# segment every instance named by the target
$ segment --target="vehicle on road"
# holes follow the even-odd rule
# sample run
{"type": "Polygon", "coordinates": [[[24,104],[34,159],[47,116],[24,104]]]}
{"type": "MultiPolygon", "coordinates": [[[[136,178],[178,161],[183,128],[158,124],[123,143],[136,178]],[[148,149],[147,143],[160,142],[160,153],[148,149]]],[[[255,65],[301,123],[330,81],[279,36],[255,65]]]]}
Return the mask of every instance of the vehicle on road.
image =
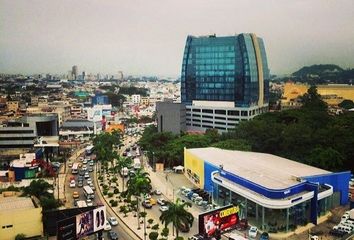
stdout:
{"type": "Polygon", "coordinates": [[[145,200],[142,202],[142,206],[148,209],[151,209],[152,207],[152,206],[149,200],[145,200]]]}
{"type": "Polygon", "coordinates": [[[87,207],[88,206],[86,202],[82,200],[75,200],[76,202],[76,206],[80,208],[83,207],[87,207]]]}
{"type": "Polygon", "coordinates": [[[93,183],[89,184],[89,185],[94,192],[96,190],[94,184],[93,183]]]}
{"type": "Polygon", "coordinates": [[[249,237],[256,238],[258,230],[258,228],[254,226],[250,226],[252,227],[250,228],[248,233],[249,237]]]}
{"type": "Polygon", "coordinates": [[[93,168],[91,167],[89,167],[88,170],[88,172],[93,172],[93,168]]]}
{"type": "Polygon", "coordinates": [[[84,165],[82,169],[83,171],[87,171],[87,167],[84,165]]]}
{"type": "Polygon", "coordinates": [[[153,192],[157,195],[161,195],[163,193],[159,190],[157,189],[153,192]]]}
{"type": "Polygon", "coordinates": [[[84,176],[87,180],[87,178],[90,178],[88,171],[87,173],[86,171],[84,176]]]}
{"type": "Polygon", "coordinates": [[[169,209],[168,206],[162,205],[164,206],[160,206],[159,209],[161,212],[164,212],[168,210],[169,209]]]}
{"type": "Polygon", "coordinates": [[[68,166],[70,168],[72,168],[73,164],[71,163],[69,163],[68,166]]]}
{"type": "Polygon", "coordinates": [[[94,199],[94,193],[91,187],[86,185],[86,186],[83,187],[83,190],[84,194],[87,199],[94,199]]]}
{"type": "Polygon", "coordinates": [[[89,178],[86,180],[87,184],[87,185],[91,185],[92,183],[92,182],[91,178],[89,178]]]}
{"type": "Polygon", "coordinates": [[[78,172],[79,167],[79,163],[74,163],[72,167],[71,172],[73,174],[77,174],[78,172]]]}
{"type": "Polygon", "coordinates": [[[94,166],[94,162],[92,160],[89,162],[89,166],[94,166]]]}
{"type": "Polygon", "coordinates": [[[90,145],[86,147],[85,150],[85,154],[87,155],[91,155],[93,151],[94,147],[93,145],[90,145]]]}
{"type": "Polygon", "coordinates": [[[75,180],[71,180],[69,186],[71,188],[75,188],[76,187],[76,183],[75,180]]]}
{"type": "Polygon", "coordinates": [[[165,199],[161,198],[160,197],[157,201],[158,204],[162,206],[165,205],[166,205],[166,203],[165,199]]]}
{"type": "Polygon", "coordinates": [[[86,202],[87,206],[93,206],[93,201],[90,199],[86,199],[86,202]]]}
{"type": "Polygon", "coordinates": [[[83,181],[78,181],[78,182],[77,186],[81,188],[82,186],[83,188],[83,181]]]}
{"type": "Polygon", "coordinates": [[[106,220],[104,228],[105,231],[110,231],[112,228],[109,222],[106,220]]]}
{"type": "Polygon", "coordinates": [[[118,234],[117,233],[113,231],[109,231],[108,233],[109,239],[114,240],[118,240],[118,234]]]}
{"type": "Polygon", "coordinates": [[[109,217],[108,220],[111,225],[114,226],[118,225],[118,221],[117,221],[116,217],[109,217]]]}
{"type": "Polygon", "coordinates": [[[263,232],[260,236],[260,240],[269,240],[269,234],[267,232],[263,232]]]}
{"type": "Polygon", "coordinates": [[[79,198],[79,194],[76,190],[75,192],[73,192],[72,196],[75,200],[75,198],[79,198]]]}

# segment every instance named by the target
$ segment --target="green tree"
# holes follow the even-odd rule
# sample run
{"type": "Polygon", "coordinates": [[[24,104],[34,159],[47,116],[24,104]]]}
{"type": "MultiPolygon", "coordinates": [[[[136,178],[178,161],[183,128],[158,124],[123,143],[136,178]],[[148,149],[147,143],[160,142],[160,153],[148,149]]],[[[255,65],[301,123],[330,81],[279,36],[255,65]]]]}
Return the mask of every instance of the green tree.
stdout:
{"type": "MultiPolygon", "coordinates": [[[[122,169],[126,168],[130,168],[132,164],[132,160],[131,158],[127,158],[119,156],[117,160],[116,161],[116,167],[115,165],[116,170],[120,173],[122,170],[122,169]]],[[[125,183],[125,178],[126,177],[122,176],[122,191],[124,191],[125,183]]]]}
{"type": "Polygon", "coordinates": [[[311,165],[332,171],[335,171],[339,170],[343,163],[343,156],[337,151],[332,148],[327,148],[325,149],[321,147],[317,147],[312,150],[308,158],[307,163],[311,165]]]}
{"type": "Polygon", "coordinates": [[[169,202],[167,203],[168,209],[168,210],[161,213],[160,219],[163,225],[164,223],[165,225],[165,229],[171,222],[176,231],[177,238],[179,235],[179,231],[184,228],[188,227],[188,228],[192,227],[193,222],[194,218],[192,214],[186,210],[186,208],[191,207],[191,203],[187,202],[183,202],[178,198],[175,203],[169,202]]]}
{"type": "Polygon", "coordinates": [[[340,107],[346,109],[350,109],[354,108],[354,102],[351,100],[344,100],[339,104],[337,105],[340,107]]]}
{"type": "Polygon", "coordinates": [[[315,86],[311,86],[308,90],[301,98],[303,104],[302,108],[305,109],[309,110],[322,111],[327,111],[327,104],[321,99],[321,95],[317,93],[317,87],[315,86]]]}
{"type": "Polygon", "coordinates": [[[21,233],[22,234],[18,234],[15,236],[15,240],[22,240],[26,239],[26,235],[21,233]]]}
{"type": "Polygon", "coordinates": [[[40,180],[35,180],[31,181],[30,185],[24,188],[23,191],[24,195],[25,195],[29,196],[32,195],[40,199],[40,197],[48,197],[52,194],[48,193],[48,190],[54,188],[49,183],[42,179],[38,179],[40,180]]]}
{"type": "MultiPolygon", "coordinates": [[[[137,204],[136,206],[137,208],[138,216],[139,216],[140,213],[139,202],[141,195],[145,195],[150,192],[151,188],[152,190],[151,184],[151,180],[149,177],[149,173],[145,172],[142,171],[144,170],[138,169],[133,176],[131,176],[127,182],[127,189],[124,194],[125,195],[130,199],[131,196],[135,196],[137,204]]],[[[139,228],[140,230],[140,222],[138,217],[138,229],[139,228]]]]}
{"type": "Polygon", "coordinates": [[[152,231],[154,232],[150,232],[149,235],[149,239],[152,240],[157,240],[159,235],[158,232],[152,231]]]}
{"type": "Polygon", "coordinates": [[[247,141],[240,139],[227,139],[229,140],[220,141],[215,143],[211,145],[213,147],[230,150],[249,151],[251,151],[251,146],[247,141]]]}

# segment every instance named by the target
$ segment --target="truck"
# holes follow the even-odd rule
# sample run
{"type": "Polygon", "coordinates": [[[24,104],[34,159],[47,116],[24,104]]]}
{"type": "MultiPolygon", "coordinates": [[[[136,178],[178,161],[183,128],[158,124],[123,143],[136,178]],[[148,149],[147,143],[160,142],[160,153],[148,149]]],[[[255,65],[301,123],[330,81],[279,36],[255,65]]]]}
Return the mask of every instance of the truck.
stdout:
{"type": "Polygon", "coordinates": [[[141,163],[139,158],[134,158],[133,165],[134,169],[140,169],[141,167],[141,163]]]}

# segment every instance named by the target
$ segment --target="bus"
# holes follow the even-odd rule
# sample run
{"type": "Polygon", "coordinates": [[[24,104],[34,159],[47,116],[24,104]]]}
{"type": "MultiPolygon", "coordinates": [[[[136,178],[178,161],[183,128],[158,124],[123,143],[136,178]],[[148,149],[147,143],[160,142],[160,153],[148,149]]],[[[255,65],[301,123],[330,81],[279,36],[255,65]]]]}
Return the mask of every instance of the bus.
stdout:
{"type": "Polygon", "coordinates": [[[90,145],[86,147],[85,150],[86,155],[90,155],[94,152],[93,151],[94,146],[92,145],[90,145]]]}
{"type": "Polygon", "coordinates": [[[78,174],[79,164],[80,163],[74,163],[72,167],[72,174],[78,174]]]}
{"type": "Polygon", "coordinates": [[[86,186],[83,187],[83,189],[84,195],[85,195],[87,199],[94,199],[94,193],[91,187],[86,185],[86,186]]]}

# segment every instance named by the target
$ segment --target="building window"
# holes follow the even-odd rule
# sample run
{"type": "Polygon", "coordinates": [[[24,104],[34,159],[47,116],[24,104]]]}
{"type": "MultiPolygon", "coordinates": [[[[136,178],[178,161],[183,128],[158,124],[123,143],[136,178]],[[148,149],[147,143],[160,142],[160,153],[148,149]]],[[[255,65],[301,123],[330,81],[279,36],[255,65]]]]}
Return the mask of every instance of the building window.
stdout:
{"type": "Polygon", "coordinates": [[[200,112],[202,110],[198,109],[194,109],[191,111],[196,112],[200,112]]]}
{"type": "Polygon", "coordinates": [[[217,117],[216,115],[215,119],[223,120],[227,120],[226,119],[225,117],[217,117]]]}
{"type": "Polygon", "coordinates": [[[226,110],[215,110],[215,114],[219,114],[226,115],[226,110]]]}
{"type": "Polygon", "coordinates": [[[213,118],[213,116],[205,115],[201,116],[204,118],[214,119],[213,118]]]}
{"type": "Polygon", "coordinates": [[[162,133],[163,131],[163,117],[161,114],[160,119],[160,127],[162,133]]]}
{"type": "Polygon", "coordinates": [[[193,117],[200,117],[200,114],[193,114],[193,117]]]}
{"type": "Polygon", "coordinates": [[[239,116],[240,112],[237,110],[229,110],[228,113],[228,115],[235,116],[239,116]]]}
{"type": "Polygon", "coordinates": [[[209,113],[213,114],[213,110],[209,109],[203,109],[202,112],[205,113],[209,113]]]}
{"type": "Polygon", "coordinates": [[[248,116],[248,112],[246,111],[241,111],[241,116],[248,116]]]}

